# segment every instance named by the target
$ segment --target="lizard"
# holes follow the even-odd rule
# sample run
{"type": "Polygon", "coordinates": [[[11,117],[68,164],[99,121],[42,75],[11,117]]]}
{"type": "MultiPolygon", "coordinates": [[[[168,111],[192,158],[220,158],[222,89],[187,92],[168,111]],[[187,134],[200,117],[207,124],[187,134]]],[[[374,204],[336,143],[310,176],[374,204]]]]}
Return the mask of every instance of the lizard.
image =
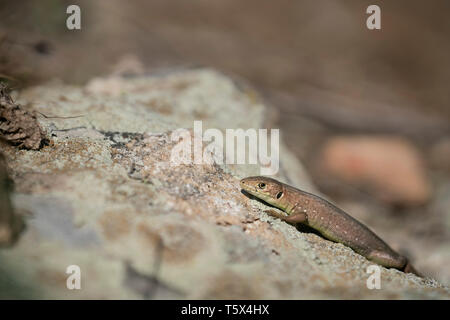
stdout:
{"type": "Polygon", "coordinates": [[[423,276],[409,263],[408,259],[395,251],[369,228],[330,202],[316,195],[301,190],[268,177],[254,176],[240,180],[240,186],[245,192],[270,205],[283,211],[286,215],[280,213],[274,210],[267,210],[266,213],[294,225],[301,223],[317,231],[326,239],[344,244],[369,260],[388,268],[394,268],[407,273],[413,273],[421,277],[423,276]]]}

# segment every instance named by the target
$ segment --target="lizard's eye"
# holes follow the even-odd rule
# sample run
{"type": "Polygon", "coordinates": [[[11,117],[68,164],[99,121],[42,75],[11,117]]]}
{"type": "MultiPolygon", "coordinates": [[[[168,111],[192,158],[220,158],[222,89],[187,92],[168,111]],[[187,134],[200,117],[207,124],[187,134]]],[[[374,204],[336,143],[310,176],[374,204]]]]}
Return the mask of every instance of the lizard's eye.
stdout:
{"type": "Polygon", "coordinates": [[[264,183],[259,183],[258,186],[260,189],[264,189],[266,186],[266,184],[264,183]]]}

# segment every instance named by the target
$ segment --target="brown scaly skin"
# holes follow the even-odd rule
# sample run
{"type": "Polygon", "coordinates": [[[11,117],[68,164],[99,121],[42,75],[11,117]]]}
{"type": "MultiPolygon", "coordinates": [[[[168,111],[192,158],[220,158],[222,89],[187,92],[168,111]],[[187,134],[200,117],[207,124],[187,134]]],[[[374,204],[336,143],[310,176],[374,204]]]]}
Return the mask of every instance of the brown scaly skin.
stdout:
{"type": "Polygon", "coordinates": [[[326,238],[333,241],[341,243],[351,248],[368,259],[383,266],[390,268],[395,268],[407,273],[412,273],[421,276],[411,265],[406,258],[396,252],[373,232],[367,227],[331,203],[317,196],[295,188],[270,178],[260,176],[244,178],[240,182],[241,188],[250,194],[285,212],[287,216],[280,214],[273,210],[265,211],[273,216],[292,224],[302,223],[316,230],[326,238]]]}

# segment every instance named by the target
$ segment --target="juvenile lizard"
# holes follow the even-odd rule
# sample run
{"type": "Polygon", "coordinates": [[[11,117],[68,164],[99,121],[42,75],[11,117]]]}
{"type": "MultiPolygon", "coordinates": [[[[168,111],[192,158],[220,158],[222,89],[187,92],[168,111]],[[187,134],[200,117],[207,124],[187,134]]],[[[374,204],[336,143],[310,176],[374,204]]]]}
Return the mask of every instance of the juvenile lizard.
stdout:
{"type": "Polygon", "coordinates": [[[243,190],[261,200],[285,212],[288,215],[283,215],[273,210],[265,211],[269,214],[291,224],[302,223],[316,230],[327,239],[344,244],[368,259],[383,266],[390,268],[395,268],[407,273],[412,273],[421,276],[412,266],[406,258],[396,252],[373,232],[367,227],[328,201],[310,193],[295,188],[270,178],[258,176],[241,179],[240,185],[243,190]]]}

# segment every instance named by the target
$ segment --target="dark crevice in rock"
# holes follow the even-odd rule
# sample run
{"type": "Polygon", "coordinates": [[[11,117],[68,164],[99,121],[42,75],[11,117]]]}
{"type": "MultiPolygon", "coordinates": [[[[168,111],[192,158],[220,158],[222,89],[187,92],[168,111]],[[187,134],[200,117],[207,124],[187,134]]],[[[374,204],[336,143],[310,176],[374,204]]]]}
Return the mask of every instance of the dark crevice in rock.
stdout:
{"type": "Polygon", "coordinates": [[[104,135],[107,139],[108,140],[112,142],[112,143],[111,147],[119,149],[120,148],[125,148],[125,144],[132,140],[132,139],[136,139],[140,140],[145,136],[141,133],[122,132],[116,131],[108,131],[96,130],[99,132],[104,135]],[[124,140],[127,142],[119,141],[117,140],[124,140]]]}

